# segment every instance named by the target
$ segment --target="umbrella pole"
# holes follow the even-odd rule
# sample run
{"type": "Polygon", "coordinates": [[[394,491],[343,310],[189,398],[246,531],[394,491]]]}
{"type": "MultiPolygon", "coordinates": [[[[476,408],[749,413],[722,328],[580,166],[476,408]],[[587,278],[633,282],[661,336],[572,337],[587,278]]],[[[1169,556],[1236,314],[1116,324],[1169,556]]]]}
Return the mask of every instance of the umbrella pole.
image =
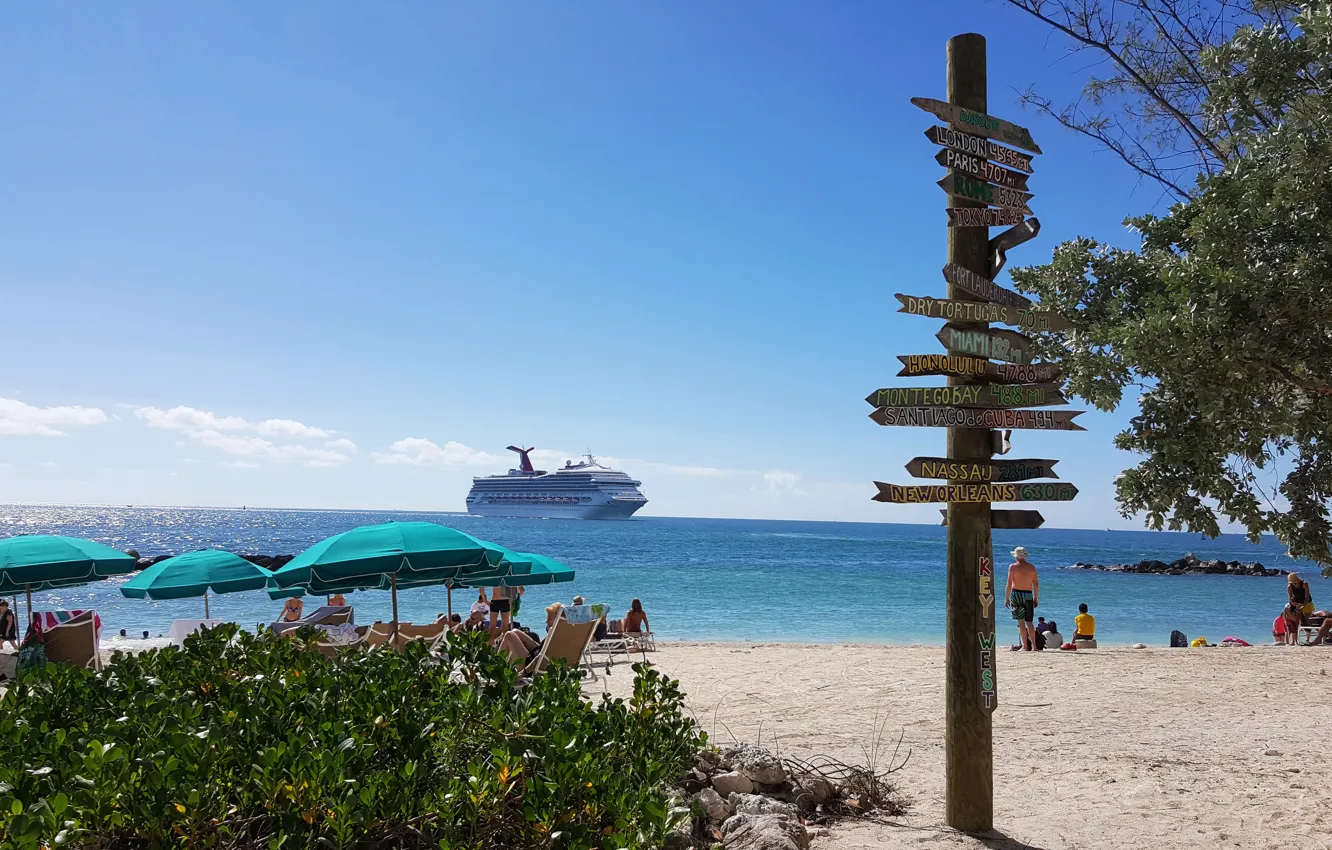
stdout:
{"type": "Polygon", "coordinates": [[[207,590],[206,589],[203,595],[205,612],[205,620],[211,619],[210,614],[209,603],[209,599],[207,590]]]}
{"type": "Polygon", "coordinates": [[[393,620],[392,637],[394,648],[396,648],[398,633],[398,610],[396,580],[396,574],[390,574],[391,583],[393,620]]]}
{"type": "Polygon", "coordinates": [[[31,625],[33,613],[31,590],[30,584],[25,584],[26,600],[28,620],[29,627],[31,625]]]}
{"type": "Polygon", "coordinates": [[[448,615],[448,619],[451,625],[453,612],[452,605],[452,584],[449,580],[446,584],[448,599],[447,609],[448,615]]]}

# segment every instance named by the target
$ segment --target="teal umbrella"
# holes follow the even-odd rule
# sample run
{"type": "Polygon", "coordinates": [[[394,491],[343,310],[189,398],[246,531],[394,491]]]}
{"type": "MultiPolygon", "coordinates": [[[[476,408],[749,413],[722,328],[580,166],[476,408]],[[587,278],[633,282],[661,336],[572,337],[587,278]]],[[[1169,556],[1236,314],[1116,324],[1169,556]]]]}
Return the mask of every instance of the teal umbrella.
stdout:
{"type": "Polygon", "coordinates": [[[74,586],[133,571],[137,564],[136,558],[105,545],[80,538],[48,535],[23,535],[0,539],[0,593],[16,593],[20,588],[26,592],[29,617],[32,611],[31,591],[74,586]]]}
{"type": "Polygon", "coordinates": [[[198,550],[163,560],[147,568],[120,587],[121,593],[128,598],[174,599],[203,596],[206,620],[210,618],[208,593],[220,594],[265,588],[272,576],[271,572],[235,554],[219,550],[198,550]]]}
{"type": "Polygon", "coordinates": [[[273,574],[272,586],[279,591],[300,586],[310,593],[323,594],[362,589],[389,589],[393,595],[393,623],[397,630],[397,589],[441,584],[470,576],[491,575],[504,564],[504,553],[502,548],[446,526],[427,522],[388,523],[364,526],[330,537],[306,549],[273,574]]]}
{"type": "Polygon", "coordinates": [[[471,578],[453,586],[470,588],[503,586],[507,587],[540,585],[571,581],[575,576],[575,571],[561,562],[549,557],[530,553],[514,553],[505,557],[515,563],[527,562],[530,566],[527,573],[510,572],[505,574],[471,578]]]}

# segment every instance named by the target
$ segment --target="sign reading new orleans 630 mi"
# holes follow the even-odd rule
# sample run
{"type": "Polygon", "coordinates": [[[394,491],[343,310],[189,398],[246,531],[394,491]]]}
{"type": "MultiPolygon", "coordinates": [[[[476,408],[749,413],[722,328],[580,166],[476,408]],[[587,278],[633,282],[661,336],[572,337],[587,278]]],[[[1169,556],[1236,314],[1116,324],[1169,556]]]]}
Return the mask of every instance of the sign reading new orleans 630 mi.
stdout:
{"type": "Polygon", "coordinates": [[[1071,501],[1079,491],[1073,484],[1064,482],[1044,483],[1000,484],[897,485],[874,481],[880,492],[873,497],[874,501],[904,503],[959,502],[1071,501]]]}

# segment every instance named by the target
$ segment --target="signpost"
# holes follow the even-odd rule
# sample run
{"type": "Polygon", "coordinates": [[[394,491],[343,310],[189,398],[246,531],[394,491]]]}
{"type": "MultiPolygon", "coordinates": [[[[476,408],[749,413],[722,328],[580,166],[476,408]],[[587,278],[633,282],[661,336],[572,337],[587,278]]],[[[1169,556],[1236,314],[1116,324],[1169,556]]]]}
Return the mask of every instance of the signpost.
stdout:
{"type": "Polygon", "coordinates": [[[950,207],[946,209],[949,227],[980,227],[1001,226],[1020,223],[1024,217],[1020,210],[1010,209],[964,208],[954,208],[950,207]]]}
{"type": "MultiPolygon", "coordinates": [[[[990,511],[990,519],[991,529],[1026,530],[1040,528],[1044,522],[1044,518],[1038,511],[1030,510],[1005,510],[998,509],[990,511]]],[[[940,525],[947,526],[947,509],[939,509],[943,517],[940,525]]]]}
{"type": "MultiPolygon", "coordinates": [[[[1027,309],[1033,308],[1034,304],[1031,300],[996,284],[990,279],[950,261],[943,268],[943,275],[949,284],[962,290],[965,295],[990,302],[1027,309]]],[[[988,254],[988,242],[986,248],[988,254]]]]}
{"type": "Polygon", "coordinates": [[[936,144],[965,153],[981,157],[1028,172],[1032,172],[1032,157],[1002,146],[989,139],[968,134],[947,126],[936,125],[927,129],[924,134],[936,144]]]}
{"type": "Polygon", "coordinates": [[[1027,188],[1027,175],[1017,171],[1008,170],[981,157],[959,152],[948,147],[936,153],[936,161],[944,167],[964,172],[992,184],[1025,192],[1027,188]]]}
{"type": "Polygon", "coordinates": [[[911,477],[920,478],[945,479],[951,481],[1016,482],[1039,478],[1059,478],[1052,468],[1059,461],[1050,459],[1019,459],[976,461],[961,461],[937,457],[915,457],[904,466],[911,477]]]}
{"type": "Polygon", "coordinates": [[[946,320],[952,322],[994,322],[1021,328],[1030,331],[1056,331],[1069,329],[1069,324],[1062,316],[1051,311],[1033,310],[983,302],[952,300],[895,294],[902,306],[898,312],[946,320]]]}
{"type": "Polygon", "coordinates": [[[1056,365],[1048,363],[1020,364],[995,364],[983,359],[968,356],[927,354],[923,355],[898,355],[898,359],[903,363],[903,368],[897,373],[897,377],[953,376],[996,381],[1003,383],[1040,383],[1056,381],[1063,373],[1056,365]]]}
{"type": "Polygon", "coordinates": [[[945,102],[929,98],[913,97],[910,101],[920,108],[935,115],[943,121],[956,127],[962,127],[977,134],[1004,142],[1038,154],[1043,153],[1032,138],[1028,129],[985,114],[980,110],[967,108],[963,105],[953,102],[945,102]]]}
{"type": "Polygon", "coordinates": [[[883,426],[938,427],[973,429],[991,429],[995,428],[1037,430],[1061,430],[1082,431],[1086,429],[1071,421],[1085,411],[1058,411],[958,408],[951,407],[877,407],[868,417],[883,426]]]}
{"type": "Polygon", "coordinates": [[[1031,340],[1023,335],[1010,331],[1002,330],[971,330],[949,324],[944,326],[935,336],[949,351],[985,358],[1020,364],[1026,364],[1031,362],[1030,350],[1031,340]]]}
{"type": "Polygon", "coordinates": [[[882,388],[870,394],[865,400],[874,407],[913,406],[951,406],[981,408],[1035,407],[1066,404],[1067,400],[1063,397],[1057,384],[1031,384],[1025,385],[981,384],[963,386],[882,388]]]}
{"type": "Polygon", "coordinates": [[[874,481],[880,492],[873,497],[874,501],[900,503],[926,503],[933,502],[966,503],[1011,502],[1018,501],[1071,501],[1079,491],[1073,484],[1066,482],[1044,483],[992,483],[970,484],[914,485],[897,485],[874,481]]]}
{"type": "Polygon", "coordinates": [[[1033,239],[1040,232],[1040,223],[1038,219],[1031,218],[991,239],[989,245],[991,253],[991,279],[999,273],[1006,263],[1006,252],[1017,246],[1033,239]]]}
{"type": "Polygon", "coordinates": [[[992,185],[980,179],[955,171],[936,182],[947,194],[957,197],[963,197],[983,202],[988,205],[1016,209],[1028,214],[1033,212],[1027,204],[1034,194],[992,185]]]}

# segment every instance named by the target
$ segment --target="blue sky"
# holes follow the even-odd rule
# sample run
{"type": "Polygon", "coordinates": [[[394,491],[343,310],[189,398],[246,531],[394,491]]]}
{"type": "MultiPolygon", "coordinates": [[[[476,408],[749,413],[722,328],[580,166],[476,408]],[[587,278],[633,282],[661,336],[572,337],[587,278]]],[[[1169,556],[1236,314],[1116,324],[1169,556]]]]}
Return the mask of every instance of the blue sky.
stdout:
{"type": "MultiPolygon", "coordinates": [[[[505,470],[509,442],[543,447],[547,464],[591,448],[643,479],[649,514],[937,522],[937,507],[873,504],[873,479],[910,483],[902,465],[913,456],[943,454],[944,431],[874,426],[865,394],[896,383],[897,353],[939,353],[938,322],[897,313],[893,292],[941,296],[946,235],[929,116],[909,104],[910,96],[944,97],[944,41],[964,29],[989,36],[990,113],[1028,126],[1045,151],[1030,182],[1043,233],[1009,257],[1016,265],[1044,260],[1058,241],[1081,234],[1132,244],[1119,222],[1158,203],[1158,194],[1089,143],[1016,105],[1016,90],[1033,83],[1057,98],[1077,91],[1085,66],[1063,59],[1064,43],[1000,2],[905,3],[693,2],[494,4],[140,3],[112,7],[57,3],[10,7],[0,37],[0,144],[5,202],[0,208],[0,287],[6,314],[0,351],[0,500],[461,510],[471,476],[505,470]]],[[[1082,490],[1076,502],[1041,506],[1050,526],[1133,527],[1113,510],[1112,477],[1133,460],[1110,443],[1133,410],[1082,416],[1089,433],[1017,432],[1013,456],[1060,457],[1059,473],[1082,490]]]]}

